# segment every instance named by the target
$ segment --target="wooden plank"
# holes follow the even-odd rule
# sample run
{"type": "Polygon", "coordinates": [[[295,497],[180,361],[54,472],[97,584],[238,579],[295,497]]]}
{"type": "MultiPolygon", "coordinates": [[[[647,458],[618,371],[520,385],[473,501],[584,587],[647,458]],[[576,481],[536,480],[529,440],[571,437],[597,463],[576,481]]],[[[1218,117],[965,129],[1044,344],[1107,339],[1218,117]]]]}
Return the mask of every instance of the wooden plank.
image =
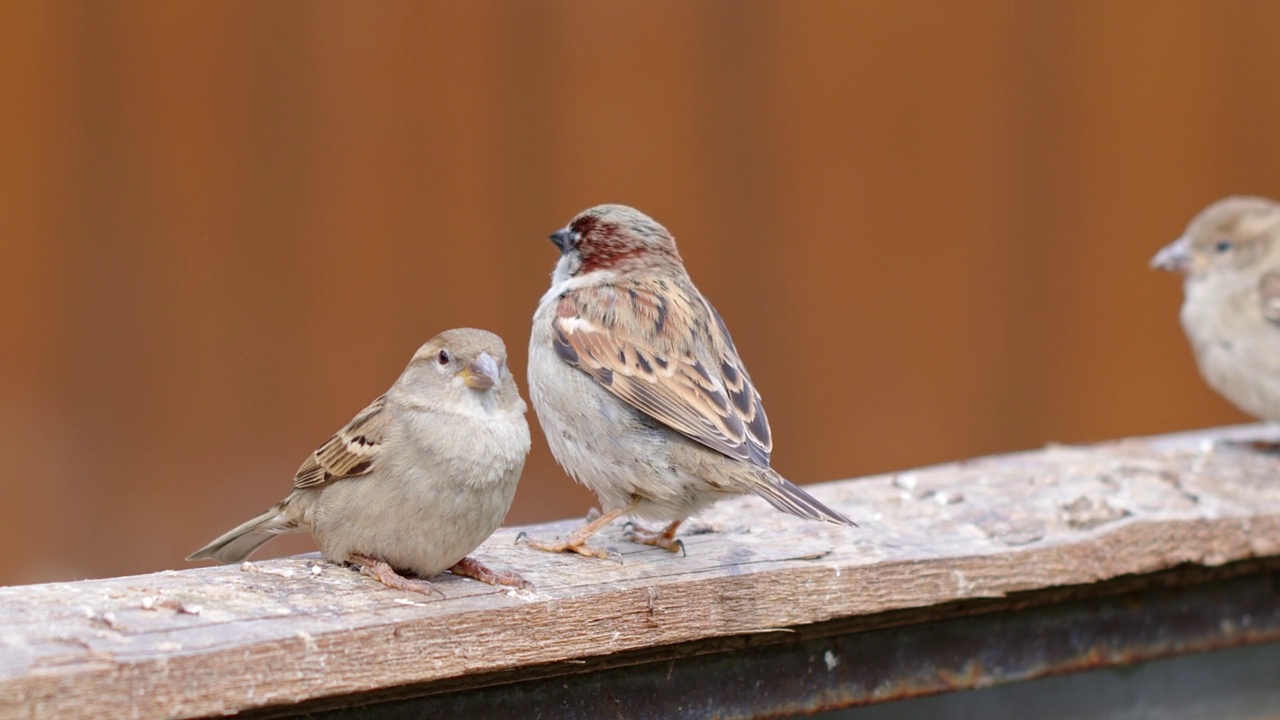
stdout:
{"type": "MultiPolygon", "coordinates": [[[[626,717],[631,720],[738,720],[785,717],[1038,679],[1065,673],[1097,670],[1092,679],[1135,677],[1164,662],[1193,659],[1176,655],[1199,654],[1198,665],[1219,669],[1177,686],[1183,700],[1194,697],[1199,717],[1255,717],[1242,711],[1213,714],[1204,708],[1240,700],[1241,683],[1221,683],[1224,658],[1255,650],[1270,650],[1250,656],[1263,664],[1235,679],[1280,691],[1268,654],[1280,659],[1280,563],[1251,561],[1215,568],[1191,568],[1088,587],[1089,596],[1072,600],[1077,591],[1053,590],[997,600],[964,602],[965,611],[954,608],[892,613],[893,625],[866,631],[867,618],[804,626],[787,633],[761,633],[637,651],[566,665],[528,669],[485,678],[493,684],[456,690],[438,682],[427,689],[409,687],[392,692],[335,698],[250,713],[257,720],[285,717],[312,720],[403,720],[410,717],[473,720],[512,717],[552,717],[562,720],[626,717]]],[[[1168,705],[1173,696],[1151,697],[1136,688],[1112,701],[1130,711],[1168,705]]],[[[1015,704],[1000,712],[970,712],[967,717],[1090,717],[1089,713],[1037,713],[1015,704]]],[[[915,711],[896,702],[876,717],[951,717],[915,711]]]]}
{"type": "Polygon", "coordinates": [[[257,563],[249,568],[204,568],[100,580],[0,588],[0,718],[73,717],[171,718],[201,716],[447,680],[456,688],[489,673],[729,636],[775,632],[836,619],[865,617],[873,628],[878,614],[1154,573],[1188,563],[1208,566],[1280,555],[1280,459],[1212,440],[1275,435],[1275,429],[1253,426],[1083,447],[1061,447],[811,487],[817,497],[857,519],[860,529],[794,521],[753,498],[725,502],[690,525],[687,558],[627,543],[616,526],[597,539],[622,551],[623,564],[544,554],[512,543],[518,530],[544,536],[567,532],[577,521],[501,530],[477,553],[486,564],[518,570],[536,586],[528,591],[500,590],[461,578],[442,578],[443,601],[389,590],[350,571],[305,556],[257,563]]]}

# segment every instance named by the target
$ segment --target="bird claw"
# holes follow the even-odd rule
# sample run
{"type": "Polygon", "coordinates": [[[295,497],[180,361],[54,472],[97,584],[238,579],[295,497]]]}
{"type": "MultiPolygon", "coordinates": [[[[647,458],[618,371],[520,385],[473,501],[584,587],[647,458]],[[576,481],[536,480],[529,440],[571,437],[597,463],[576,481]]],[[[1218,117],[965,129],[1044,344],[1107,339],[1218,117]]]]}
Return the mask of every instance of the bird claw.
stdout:
{"type": "Polygon", "coordinates": [[[645,529],[628,522],[624,529],[624,536],[633,542],[662,548],[674,553],[678,551],[683,557],[687,557],[687,552],[683,541],[674,537],[675,530],[674,525],[662,531],[654,531],[645,529]]]}
{"type": "Polygon", "coordinates": [[[347,564],[357,567],[361,574],[374,578],[389,588],[428,595],[437,595],[442,599],[448,599],[442,591],[427,580],[405,577],[385,562],[364,555],[352,555],[347,564]]]}
{"type": "Polygon", "coordinates": [[[524,589],[533,588],[532,584],[516,573],[495,571],[468,556],[461,560],[449,569],[452,574],[463,577],[468,577],[490,585],[513,587],[524,589]]]}
{"type": "Polygon", "coordinates": [[[617,555],[620,562],[620,554],[612,548],[603,549],[587,545],[583,539],[575,541],[572,535],[567,539],[553,542],[540,541],[528,536],[524,537],[524,543],[529,547],[550,552],[572,552],[587,557],[592,557],[600,559],[616,559],[612,556],[617,555]]]}
{"type": "Polygon", "coordinates": [[[587,540],[605,525],[632,510],[638,501],[634,501],[629,505],[611,510],[597,517],[585,526],[554,542],[540,541],[528,536],[523,532],[517,537],[517,541],[522,539],[529,547],[551,552],[573,552],[583,556],[601,559],[612,559],[621,562],[621,554],[614,548],[601,549],[587,545],[587,540]]]}
{"type": "Polygon", "coordinates": [[[527,541],[531,538],[526,531],[522,531],[517,534],[513,543],[514,544],[520,544],[522,540],[527,541]]]}

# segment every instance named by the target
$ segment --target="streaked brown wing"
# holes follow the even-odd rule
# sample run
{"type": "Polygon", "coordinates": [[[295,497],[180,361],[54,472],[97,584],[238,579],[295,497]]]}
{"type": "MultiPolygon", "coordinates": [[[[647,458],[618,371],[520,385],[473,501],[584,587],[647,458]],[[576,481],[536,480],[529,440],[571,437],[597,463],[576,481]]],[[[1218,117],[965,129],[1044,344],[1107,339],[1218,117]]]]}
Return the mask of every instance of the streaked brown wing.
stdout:
{"type": "Polygon", "coordinates": [[[373,467],[381,450],[389,425],[390,417],[386,410],[386,396],[381,396],[358,414],[341,430],[326,441],[305,461],[295,476],[294,489],[319,487],[337,480],[367,474],[373,467]]]}
{"type": "Polygon", "coordinates": [[[653,286],[631,283],[575,290],[562,295],[554,322],[554,347],[562,360],[587,373],[609,391],[656,420],[720,453],[768,468],[773,441],[760,398],[741,363],[728,332],[715,310],[691,286],[660,280],[653,286]]]}

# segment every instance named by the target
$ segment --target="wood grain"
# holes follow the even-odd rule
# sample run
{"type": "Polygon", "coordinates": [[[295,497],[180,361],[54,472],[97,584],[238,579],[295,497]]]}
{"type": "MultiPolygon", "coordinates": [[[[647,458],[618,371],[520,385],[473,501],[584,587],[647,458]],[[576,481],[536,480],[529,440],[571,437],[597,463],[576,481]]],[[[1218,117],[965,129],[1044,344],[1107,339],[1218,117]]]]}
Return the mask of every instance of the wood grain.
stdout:
{"type": "Polygon", "coordinates": [[[387,590],[368,578],[305,556],[226,568],[204,568],[100,580],[0,588],[0,718],[74,717],[169,718],[201,716],[441,680],[732,635],[768,632],[820,622],[1154,573],[1187,563],[1209,566],[1280,555],[1280,459],[1221,441],[1225,438],[1260,437],[1275,430],[1252,426],[1083,447],[1060,447],[811,487],[817,497],[858,520],[859,529],[801,522],[774,512],[756,498],[725,502],[689,525],[686,557],[628,544],[614,526],[596,538],[621,550],[623,563],[544,554],[512,543],[520,529],[541,537],[570,531],[576,521],[501,530],[477,552],[491,566],[518,570],[536,586],[530,591],[501,590],[449,575],[438,581],[444,600],[387,590]]]}

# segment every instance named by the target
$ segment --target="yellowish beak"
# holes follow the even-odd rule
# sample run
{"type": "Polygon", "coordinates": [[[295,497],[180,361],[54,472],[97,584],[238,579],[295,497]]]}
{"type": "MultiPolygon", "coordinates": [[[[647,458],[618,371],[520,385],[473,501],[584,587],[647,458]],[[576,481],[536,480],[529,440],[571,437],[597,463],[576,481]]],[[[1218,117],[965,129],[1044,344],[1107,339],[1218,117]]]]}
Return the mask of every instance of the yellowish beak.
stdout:
{"type": "Polygon", "coordinates": [[[482,352],[473,362],[457,373],[467,387],[478,390],[486,390],[495,386],[499,380],[500,372],[497,362],[487,353],[482,352]]]}

